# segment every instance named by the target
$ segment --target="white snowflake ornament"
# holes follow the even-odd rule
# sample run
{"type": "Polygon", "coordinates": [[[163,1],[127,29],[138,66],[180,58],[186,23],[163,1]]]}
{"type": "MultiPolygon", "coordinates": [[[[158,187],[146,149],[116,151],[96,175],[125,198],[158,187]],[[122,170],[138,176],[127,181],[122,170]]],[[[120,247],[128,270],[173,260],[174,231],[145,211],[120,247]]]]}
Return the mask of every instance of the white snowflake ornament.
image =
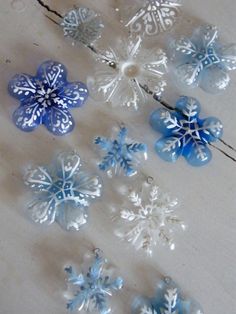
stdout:
{"type": "Polygon", "coordinates": [[[157,185],[145,183],[142,187],[141,192],[131,191],[127,200],[118,215],[115,217],[118,222],[118,227],[115,231],[115,234],[120,238],[132,244],[137,250],[141,249],[145,250],[147,254],[151,255],[153,252],[153,248],[159,243],[168,246],[172,251],[175,247],[173,237],[173,233],[177,226],[181,226],[185,230],[185,226],[183,223],[175,214],[175,208],[178,203],[177,199],[172,199],[169,194],[161,190],[157,185]]]}

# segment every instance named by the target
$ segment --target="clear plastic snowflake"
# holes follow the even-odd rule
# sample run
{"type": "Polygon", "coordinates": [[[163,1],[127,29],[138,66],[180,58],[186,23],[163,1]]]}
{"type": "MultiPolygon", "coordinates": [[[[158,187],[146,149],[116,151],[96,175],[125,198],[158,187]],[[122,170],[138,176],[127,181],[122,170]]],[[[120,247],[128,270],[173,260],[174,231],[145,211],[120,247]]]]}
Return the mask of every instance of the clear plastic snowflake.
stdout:
{"type": "Polygon", "coordinates": [[[158,286],[155,297],[150,299],[146,298],[142,298],[140,297],[136,299],[133,305],[132,314],[203,314],[203,312],[200,305],[192,299],[184,297],[178,287],[170,278],[167,277],[159,283],[158,286]]]}
{"type": "Polygon", "coordinates": [[[25,177],[25,184],[30,187],[36,196],[36,199],[30,203],[28,207],[29,209],[31,218],[36,222],[42,224],[51,224],[56,221],[64,228],[67,230],[73,229],[78,230],[87,222],[87,208],[93,199],[101,196],[102,185],[99,177],[91,175],[81,170],[81,161],[79,155],[76,153],[60,153],[57,157],[55,162],[50,167],[40,166],[28,170],[25,177]]]}
{"type": "Polygon", "coordinates": [[[111,177],[114,175],[118,175],[123,172],[127,176],[132,176],[137,173],[137,169],[136,169],[142,158],[145,160],[147,159],[147,146],[144,144],[135,142],[127,137],[128,130],[124,127],[121,127],[118,133],[114,138],[112,136],[111,138],[97,137],[95,140],[95,144],[98,145],[101,150],[102,157],[102,161],[98,165],[100,170],[107,172],[108,176],[111,177]]]}
{"type": "Polygon", "coordinates": [[[114,279],[111,279],[108,269],[103,268],[107,265],[107,260],[103,258],[98,250],[96,250],[95,256],[94,260],[87,273],[81,272],[83,273],[78,274],[72,266],[65,268],[65,270],[68,275],[68,282],[71,288],[73,296],[69,301],[67,305],[67,308],[72,311],[82,311],[92,313],[107,314],[111,312],[111,308],[108,304],[108,298],[111,298],[114,291],[120,290],[123,286],[123,280],[120,276],[114,279]]]}
{"type": "Polygon", "coordinates": [[[211,93],[218,93],[224,90],[228,85],[230,81],[229,71],[236,69],[236,44],[222,45],[219,41],[218,30],[216,26],[209,25],[205,25],[196,29],[191,38],[182,37],[172,42],[171,46],[173,59],[175,64],[175,72],[177,81],[182,83],[184,86],[195,87],[200,86],[204,91],[211,93]]]}
{"type": "Polygon", "coordinates": [[[156,96],[160,96],[162,93],[167,83],[162,78],[166,71],[167,61],[166,54],[160,49],[156,48],[147,50],[145,49],[141,49],[141,44],[142,40],[139,36],[136,40],[131,39],[127,42],[126,40],[118,39],[115,47],[99,53],[97,67],[93,76],[89,77],[87,81],[91,95],[97,99],[101,98],[101,99],[111,103],[115,106],[126,106],[137,110],[140,106],[145,104],[147,99],[147,93],[142,89],[147,86],[153,91],[156,96]]]}
{"type": "Polygon", "coordinates": [[[129,28],[132,33],[138,33],[144,35],[150,36],[157,35],[163,32],[170,30],[174,25],[180,13],[181,2],[178,0],[146,0],[141,2],[142,6],[129,20],[125,25],[129,28]]]}
{"type": "Polygon", "coordinates": [[[171,111],[161,108],[153,112],[150,118],[150,123],[153,129],[163,134],[162,138],[156,142],[155,149],[158,155],[165,161],[174,162],[182,155],[183,155],[189,164],[193,166],[202,166],[210,162],[212,155],[210,149],[206,146],[210,143],[218,140],[222,136],[223,130],[223,125],[216,117],[209,117],[205,119],[200,119],[199,116],[201,107],[199,102],[195,99],[187,96],[183,96],[176,101],[175,111],[171,111]]]}
{"type": "Polygon", "coordinates": [[[115,234],[123,240],[125,240],[132,244],[137,250],[142,249],[151,255],[154,247],[158,244],[168,245],[170,249],[174,250],[175,246],[173,239],[173,232],[177,226],[182,226],[183,230],[185,227],[182,221],[174,213],[177,203],[177,199],[171,199],[168,193],[162,191],[159,187],[153,184],[149,184],[145,183],[142,188],[141,194],[135,191],[130,192],[127,202],[122,207],[122,209],[115,218],[118,222],[118,226],[115,232],[115,234]]]}
{"type": "Polygon", "coordinates": [[[65,37],[70,37],[73,41],[74,45],[76,41],[88,46],[92,44],[101,37],[101,34],[104,27],[103,23],[99,14],[88,8],[80,7],[76,7],[65,15],[61,24],[63,28],[65,37]]]}

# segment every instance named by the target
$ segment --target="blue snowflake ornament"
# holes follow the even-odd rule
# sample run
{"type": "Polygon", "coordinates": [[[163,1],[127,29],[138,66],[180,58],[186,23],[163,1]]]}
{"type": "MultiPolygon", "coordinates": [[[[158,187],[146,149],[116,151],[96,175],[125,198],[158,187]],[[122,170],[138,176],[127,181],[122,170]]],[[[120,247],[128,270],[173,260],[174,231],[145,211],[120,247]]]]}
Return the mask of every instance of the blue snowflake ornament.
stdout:
{"type": "Polygon", "coordinates": [[[36,197],[29,205],[28,207],[32,221],[42,224],[53,224],[56,220],[65,230],[79,230],[87,221],[87,209],[92,200],[101,196],[102,185],[99,177],[91,175],[81,170],[81,161],[79,155],[76,153],[62,153],[57,156],[55,163],[48,167],[40,166],[28,170],[25,177],[25,184],[31,188],[36,197]]]}
{"type": "Polygon", "coordinates": [[[186,86],[193,87],[199,86],[208,93],[218,93],[224,90],[229,84],[230,80],[229,71],[236,69],[236,45],[231,44],[222,46],[218,39],[218,30],[216,26],[209,25],[205,25],[196,29],[192,37],[190,38],[182,37],[172,42],[171,47],[171,51],[175,66],[175,72],[177,81],[186,86]]]}
{"type": "Polygon", "coordinates": [[[73,296],[68,302],[67,307],[70,311],[82,311],[91,313],[106,314],[111,313],[111,308],[108,302],[108,298],[112,296],[113,291],[119,291],[123,286],[123,280],[120,276],[112,280],[105,267],[108,261],[103,258],[98,250],[96,250],[95,256],[94,260],[87,273],[81,272],[83,273],[78,274],[72,266],[65,268],[65,270],[68,276],[68,282],[71,287],[72,292],[73,296]]]}
{"type": "Polygon", "coordinates": [[[88,90],[85,84],[78,82],[69,83],[67,80],[67,70],[63,64],[53,61],[47,61],[39,66],[36,76],[32,76],[27,74],[16,74],[9,83],[8,88],[10,95],[19,100],[21,106],[13,113],[13,120],[16,126],[23,131],[28,132],[32,131],[41,124],[44,124],[49,131],[55,135],[64,135],[72,131],[74,127],[74,121],[72,116],[69,111],[70,109],[82,106],[88,97],[88,90]]]}
{"type": "Polygon", "coordinates": [[[180,290],[176,285],[171,279],[167,277],[159,283],[156,293],[155,297],[151,298],[152,299],[146,298],[137,298],[134,302],[132,310],[132,314],[203,314],[203,312],[200,305],[192,299],[183,297],[183,296],[180,290]]]}
{"type": "Polygon", "coordinates": [[[147,146],[142,143],[133,142],[132,140],[127,137],[128,129],[125,127],[121,127],[116,137],[112,138],[97,137],[95,140],[95,144],[99,146],[100,150],[102,151],[102,155],[103,159],[98,165],[100,170],[107,172],[108,176],[111,177],[114,175],[118,175],[123,172],[124,175],[129,177],[134,175],[138,172],[136,168],[140,162],[141,158],[145,160],[147,159],[147,146]]]}
{"type": "Polygon", "coordinates": [[[223,125],[217,118],[211,117],[204,119],[199,119],[200,108],[200,104],[196,99],[185,96],[182,96],[176,103],[175,111],[171,111],[162,108],[155,111],[151,114],[150,123],[153,129],[163,134],[162,138],[156,142],[155,149],[158,155],[164,160],[170,162],[175,162],[182,154],[191,166],[202,166],[206,164],[211,160],[212,156],[211,152],[207,145],[208,144],[215,141],[221,137],[223,132],[223,125]]]}

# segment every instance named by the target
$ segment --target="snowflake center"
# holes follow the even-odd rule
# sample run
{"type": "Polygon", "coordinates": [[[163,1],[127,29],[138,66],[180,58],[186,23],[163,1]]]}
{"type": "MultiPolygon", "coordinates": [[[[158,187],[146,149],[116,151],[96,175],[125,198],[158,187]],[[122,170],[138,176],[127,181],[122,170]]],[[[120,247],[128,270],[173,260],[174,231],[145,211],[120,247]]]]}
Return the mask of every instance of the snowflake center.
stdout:
{"type": "Polygon", "coordinates": [[[140,68],[136,63],[130,62],[126,62],[122,64],[121,69],[121,73],[125,76],[130,79],[138,77],[140,73],[140,68]]]}
{"type": "Polygon", "coordinates": [[[201,49],[203,50],[195,55],[196,59],[200,61],[198,62],[201,62],[203,68],[206,68],[211,66],[211,65],[220,63],[221,60],[220,60],[215,51],[212,47],[211,48],[203,49],[201,49]]]}
{"type": "Polygon", "coordinates": [[[54,194],[56,197],[58,201],[64,201],[69,198],[73,197],[73,192],[72,185],[73,183],[69,181],[67,182],[66,182],[62,180],[58,180],[58,181],[54,183],[50,190],[50,192],[54,194]]]}
{"type": "Polygon", "coordinates": [[[41,86],[37,93],[36,97],[38,102],[42,104],[44,108],[52,106],[53,102],[51,101],[57,96],[54,89],[48,88],[41,86]]]}

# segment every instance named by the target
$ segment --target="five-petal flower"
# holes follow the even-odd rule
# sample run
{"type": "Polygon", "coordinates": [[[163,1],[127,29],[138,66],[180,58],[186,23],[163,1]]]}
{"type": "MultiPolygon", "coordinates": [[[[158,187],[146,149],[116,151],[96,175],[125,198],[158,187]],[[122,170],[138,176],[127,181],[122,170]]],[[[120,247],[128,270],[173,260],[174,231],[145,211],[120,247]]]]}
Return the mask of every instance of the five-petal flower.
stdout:
{"type": "Polygon", "coordinates": [[[212,155],[210,150],[206,145],[222,137],[223,127],[221,122],[217,118],[211,117],[204,119],[199,119],[200,108],[200,104],[196,99],[184,96],[182,96],[176,103],[175,111],[172,112],[162,108],[153,112],[150,118],[150,123],[153,129],[163,134],[162,138],[156,142],[155,149],[158,155],[163,159],[170,162],[174,162],[178,159],[180,155],[183,155],[189,164],[193,166],[202,166],[208,163],[211,159],[212,155]]]}
{"type": "Polygon", "coordinates": [[[72,311],[81,311],[93,313],[106,314],[110,313],[111,309],[107,302],[107,298],[112,296],[112,291],[120,290],[123,286],[123,280],[120,276],[114,279],[111,279],[107,269],[104,268],[108,261],[102,257],[98,250],[96,250],[94,260],[87,273],[83,273],[78,274],[74,268],[70,266],[65,269],[68,275],[68,280],[69,284],[73,286],[74,290],[74,296],[68,301],[67,308],[72,311]]]}
{"type": "Polygon", "coordinates": [[[79,82],[69,83],[67,80],[67,70],[63,64],[53,61],[45,61],[38,69],[36,76],[32,76],[27,74],[21,74],[14,76],[12,80],[9,83],[9,93],[14,97],[20,101],[20,107],[13,113],[13,120],[16,126],[23,131],[29,132],[34,130],[39,124],[44,124],[50,132],[51,132],[55,135],[63,135],[72,131],[74,127],[74,121],[69,111],[69,109],[82,106],[88,97],[88,90],[85,84],[79,82]]]}
{"type": "Polygon", "coordinates": [[[128,129],[124,127],[121,127],[118,134],[116,138],[111,138],[97,137],[95,140],[95,144],[99,146],[102,152],[104,152],[103,156],[103,160],[99,164],[99,169],[107,172],[108,176],[113,177],[111,176],[119,174],[123,171],[126,176],[134,176],[137,172],[136,168],[140,161],[140,158],[144,157],[144,161],[147,157],[147,148],[146,144],[134,142],[127,138],[128,129]]]}
{"type": "Polygon", "coordinates": [[[25,184],[30,187],[33,192],[37,196],[35,200],[29,204],[29,209],[31,217],[35,222],[43,224],[43,223],[52,224],[55,220],[64,228],[68,230],[72,229],[79,230],[81,226],[87,222],[87,212],[86,208],[90,205],[91,200],[101,196],[101,191],[102,185],[99,177],[90,175],[81,170],[80,171],[81,163],[80,156],[76,153],[62,153],[58,155],[54,164],[48,167],[40,166],[28,170],[25,177],[25,184]]]}
{"type": "Polygon", "coordinates": [[[123,39],[118,39],[117,44],[115,48],[110,48],[103,52],[101,52],[96,57],[99,62],[93,75],[88,78],[88,85],[91,95],[95,98],[101,98],[115,106],[126,106],[137,110],[140,105],[144,105],[147,99],[147,93],[143,90],[147,85],[153,92],[156,96],[160,96],[164,89],[166,83],[162,78],[166,71],[167,59],[166,55],[162,50],[157,48],[148,50],[140,48],[142,40],[139,36],[136,41],[131,39],[127,42],[123,39]]]}
{"type": "Polygon", "coordinates": [[[180,290],[176,284],[168,276],[159,282],[157,289],[155,297],[151,298],[152,299],[140,297],[135,299],[132,310],[132,314],[203,314],[201,307],[196,301],[190,298],[183,296],[180,290]]]}
{"type": "Polygon", "coordinates": [[[236,69],[236,46],[232,44],[225,46],[221,45],[218,39],[218,31],[216,26],[206,25],[196,29],[196,30],[191,38],[182,37],[171,44],[171,49],[174,56],[175,72],[178,82],[191,87],[199,86],[207,92],[213,93],[217,93],[225,89],[228,85],[230,81],[230,77],[228,71],[236,69]]]}

